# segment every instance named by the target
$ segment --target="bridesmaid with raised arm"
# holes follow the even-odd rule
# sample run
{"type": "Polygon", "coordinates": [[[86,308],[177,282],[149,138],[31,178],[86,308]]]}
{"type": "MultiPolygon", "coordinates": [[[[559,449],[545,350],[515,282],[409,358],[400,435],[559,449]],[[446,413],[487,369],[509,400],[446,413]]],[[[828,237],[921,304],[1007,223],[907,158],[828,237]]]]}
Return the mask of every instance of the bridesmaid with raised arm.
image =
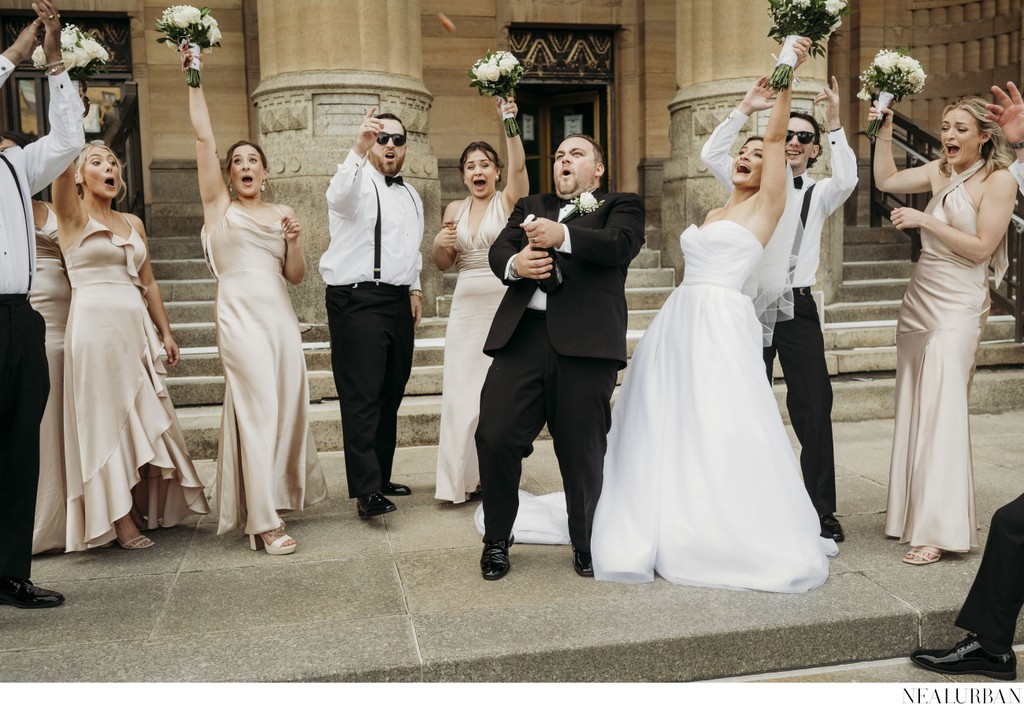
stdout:
{"type": "MultiPolygon", "coordinates": [[[[46,327],[45,342],[50,382],[50,390],[40,428],[40,469],[33,530],[32,553],[36,554],[65,547],[67,505],[64,454],[63,395],[64,337],[71,296],[71,291],[57,237],[57,220],[51,204],[38,200],[31,200],[36,243],[36,268],[33,288],[30,294],[31,305],[44,319],[46,327]]],[[[24,134],[13,132],[0,133],[0,152],[14,146],[23,148],[31,142],[24,134]]]]}
{"type": "Polygon", "coordinates": [[[920,228],[922,251],[900,308],[896,333],[897,358],[895,428],[891,460],[885,533],[912,547],[901,559],[911,565],[926,565],[940,560],[944,551],[965,552],[978,545],[968,405],[969,394],[981,338],[990,307],[989,264],[994,265],[997,285],[1007,268],[1006,233],[1016,200],[1017,183],[1007,168],[1015,158],[998,124],[986,116],[986,102],[976,98],[957,100],[944,109],[941,126],[942,157],[918,167],[898,171],[892,154],[892,110],[873,107],[868,118],[887,118],[877,134],[873,168],[876,184],[883,191],[900,194],[931,192],[933,196],[924,212],[907,207],[893,210],[890,221],[900,230],[920,228]]]}
{"type": "Polygon", "coordinates": [[[138,529],[144,522],[149,529],[174,526],[190,514],[209,512],[203,487],[187,451],[185,441],[164,381],[167,372],[159,357],[165,350],[169,367],[177,366],[179,355],[150,262],[143,224],[137,216],[114,211],[111,203],[124,188],[121,163],[106,145],[86,145],[73,165],[54,182],[54,204],[58,220],[58,235],[72,289],[65,339],[64,398],[65,453],[68,492],[67,551],[75,551],[116,542],[126,550],[147,549],[155,544],[138,529]]]}
{"type": "MultiPolygon", "coordinates": [[[[484,141],[471,142],[464,150],[460,159],[460,172],[470,195],[464,199],[451,202],[445,210],[443,227],[435,237],[431,256],[439,269],[446,270],[454,264],[459,274],[445,336],[444,376],[435,497],[458,504],[468,500],[479,488],[480,477],[474,436],[479,415],[480,393],[491,359],[483,354],[484,339],[507,287],[491,273],[488,261],[489,247],[504,227],[516,202],[529,193],[524,147],[520,135],[506,139],[508,160],[506,188],[499,192],[502,165],[495,149],[484,141]]],[[[497,105],[499,120],[506,114],[517,115],[518,109],[513,100],[497,105]]]]}
{"type": "Polygon", "coordinates": [[[218,348],[225,374],[225,391],[217,463],[218,534],[224,534],[242,526],[250,537],[250,548],[278,556],[295,552],[296,540],[287,534],[279,512],[300,510],[327,498],[327,488],[309,423],[309,387],[299,324],[286,285],[301,283],[306,267],[299,223],[292,208],[264,200],[268,174],[266,156],[258,145],[242,140],[229,147],[226,158],[228,184],[224,183],[203,88],[188,88],[190,116],[196,136],[196,154],[200,193],[204,209],[203,247],[209,265],[217,280],[216,316],[218,348]]]}

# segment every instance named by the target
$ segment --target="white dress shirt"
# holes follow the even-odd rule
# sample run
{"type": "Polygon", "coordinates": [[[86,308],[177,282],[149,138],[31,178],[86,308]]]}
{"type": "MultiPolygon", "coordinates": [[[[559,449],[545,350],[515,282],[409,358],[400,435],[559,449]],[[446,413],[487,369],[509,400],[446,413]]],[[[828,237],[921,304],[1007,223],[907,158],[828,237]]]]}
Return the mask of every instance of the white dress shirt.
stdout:
{"type": "Polygon", "coordinates": [[[327,285],[347,285],[374,280],[374,235],[377,216],[377,199],[375,188],[380,200],[381,230],[381,282],[419,289],[422,260],[420,249],[424,228],[423,205],[415,189],[408,185],[386,185],[385,176],[351,149],[344,162],[339,165],[326,193],[329,215],[330,244],[320,260],[319,271],[327,285]]]}
{"type": "MultiPolygon", "coordinates": [[[[30,197],[47,186],[63,172],[84,146],[83,105],[67,73],[63,72],[49,78],[50,101],[49,106],[50,133],[22,149],[16,147],[5,150],[3,154],[12,165],[19,177],[17,185],[8,167],[0,161],[0,295],[27,293],[31,288],[35,270],[35,240],[30,197]],[[22,195],[19,199],[19,183],[22,195]]],[[[7,58],[0,55],[0,87],[10,77],[15,67],[7,58]]]]}
{"type": "MultiPolygon", "coordinates": [[[[816,182],[807,171],[803,175],[803,186],[797,192],[802,200],[805,191],[813,184],[818,183],[812,194],[807,218],[797,258],[792,284],[794,288],[814,286],[819,263],[821,234],[826,219],[844,203],[854,191],[858,181],[856,157],[849,144],[842,128],[822,134],[830,142],[830,163],[832,176],[816,182]]],[[[732,192],[733,161],[728,152],[749,117],[734,109],[730,114],[713,132],[701,151],[701,159],[715,178],[732,192]]]]}
{"type": "MultiPolygon", "coordinates": [[[[538,287],[532,296],[527,308],[546,312],[547,294],[538,287]]],[[[562,225],[564,236],[563,243],[554,248],[558,252],[571,254],[571,242],[570,233],[567,225],[562,225]]],[[[523,278],[513,273],[513,263],[516,256],[513,256],[507,263],[505,271],[506,279],[514,282],[523,278]]],[[[557,221],[562,222],[576,207],[570,203],[561,207],[557,221]]],[[[550,277],[555,277],[553,268],[550,277]]]]}
{"type": "Polygon", "coordinates": [[[1021,193],[1024,194],[1024,162],[1016,161],[1009,166],[1009,170],[1016,179],[1021,193]]]}

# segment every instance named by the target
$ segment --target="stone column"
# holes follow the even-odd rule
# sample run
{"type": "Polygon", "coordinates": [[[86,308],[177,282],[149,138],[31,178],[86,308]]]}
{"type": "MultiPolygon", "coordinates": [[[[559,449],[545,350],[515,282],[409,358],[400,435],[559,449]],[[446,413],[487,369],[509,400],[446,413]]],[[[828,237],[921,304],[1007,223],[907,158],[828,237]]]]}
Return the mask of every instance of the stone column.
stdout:
{"type": "MultiPolygon", "coordinates": [[[[316,267],[330,240],[325,195],[331,177],[352,146],[361,119],[370,106],[398,115],[407,127],[409,148],[402,173],[418,191],[424,203],[426,232],[432,235],[440,228],[440,194],[436,160],[428,145],[430,96],[422,80],[420,0],[380,0],[372,5],[358,0],[305,0],[301,3],[259,0],[261,82],[252,96],[258,111],[260,139],[269,159],[272,199],[292,206],[303,224],[307,271],[306,280],[291,293],[300,321],[325,324],[324,285],[316,267]]],[[[423,287],[425,315],[434,315],[435,297],[441,289],[441,277],[430,261],[430,240],[424,239],[423,287]]]]}
{"type": "MultiPolygon", "coordinates": [[[[708,211],[725,203],[728,193],[708,172],[700,160],[700,150],[714,129],[740,101],[747,90],[760,76],[770,74],[775,62],[770,55],[779,53],[780,46],[767,36],[770,26],[766,3],[751,4],[748,0],[677,0],[676,70],[678,90],[670,105],[670,155],[664,166],[662,210],[663,242],[663,263],[673,265],[681,278],[683,262],[677,236],[691,223],[701,224],[708,211]]],[[[828,223],[822,237],[822,263],[818,275],[818,285],[824,289],[827,302],[833,302],[841,282],[842,252],[841,209],[828,223]]],[[[811,112],[814,96],[821,90],[827,69],[826,57],[806,61],[799,71],[801,81],[794,92],[794,107],[811,112]]],[[[750,117],[732,153],[746,136],[761,133],[767,122],[768,111],[750,117]]],[[[828,174],[827,144],[822,158],[810,172],[818,179],[828,174]]],[[[814,112],[823,123],[823,108],[814,112]]],[[[844,96],[846,102],[854,97],[844,96]]]]}

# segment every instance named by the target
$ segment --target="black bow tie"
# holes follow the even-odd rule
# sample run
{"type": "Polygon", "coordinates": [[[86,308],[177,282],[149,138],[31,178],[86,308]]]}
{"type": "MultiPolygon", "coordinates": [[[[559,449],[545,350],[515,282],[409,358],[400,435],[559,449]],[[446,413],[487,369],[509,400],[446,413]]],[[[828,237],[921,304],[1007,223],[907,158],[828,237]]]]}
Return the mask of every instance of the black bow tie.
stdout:
{"type": "Polygon", "coordinates": [[[559,198],[558,200],[560,208],[563,208],[571,204],[573,200],[569,199],[563,199],[559,198]]]}
{"type": "Polygon", "coordinates": [[[400,176],[385,176],[386,186],[391,187],[394,183],[400,186],[404,186],[404,182],[403,177],[399,175],[400,176]]]}
{"type": "Polygon", "coordinates": [[[793,178],[794,187],[798,190],[803,188],[803,176],[797,176],[793,178]]]}

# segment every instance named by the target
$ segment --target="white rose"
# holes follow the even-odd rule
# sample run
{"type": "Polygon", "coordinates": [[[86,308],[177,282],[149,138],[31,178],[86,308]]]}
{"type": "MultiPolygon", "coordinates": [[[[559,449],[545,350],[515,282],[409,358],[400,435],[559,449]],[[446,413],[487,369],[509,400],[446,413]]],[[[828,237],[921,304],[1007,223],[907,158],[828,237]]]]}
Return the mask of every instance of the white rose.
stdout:
{"type": "Polygon", "coordinates": [[[66,66],[82,67],[86,67],[92,59],[87,49],[83,46],[75,46],[72,50],[72,55],[73,59],[71,64],[66,64],[66,66]]]}
{"type": "Polygon", "coordinates": [[[484,82],[492,82],[497,81],[500,77],[500,71],[497,65],[491,62],[485,62],[476,68],[476,74],[478,79],[484,82]]]}
{"type": "Polygon", "coordinates": [[[41,68],[45,67],[46,63],[44,50],[40,44],[34,51],[31,57],[34,66],[41,68]]]}
{"type": "Polygon", "coordinates": [[[872,97],[870,92],[865,85],[857,94],[857,98],[864,101],[870,101],[872,97]]]}
{"type": "Polygon", "coordinates": [[[507,75],[519,62],[513,54],[506,52],[502,52],[499,56],[498,67],[503,75],[507,75]]]}
{"type": "Polygon", "coordinates": [[[825,8],[828,13],[834,16],[841,12],[846,6],[845,0],[826,0],[825,4],[825,8]]]}
{"type": "Polygon", "coordinates": [[[579,207],[581,211],[593,211],[597,206],[597,200],[591,192],[582,192],[579,197],[579,207]]]}
{"type": "Polygon", "coordinates": [[[907,56],[901,56],[897,63],[898,68],[902,71],[909,73],[913,71],[918,66],[918,62],[911,57],[907,56]]]}
{"type": "Polygon", "coordinates": [[[209,32],[210,44],[216,44],[220,42],[222,38],[222,34],[217,26],[211,26],[209,32]]]}
{"type": "Polygon", "coordinates": [[[884,51],[878,53],[875,58],[873,64],[886,74],[893,72],[891,71],[899,64],[900,55],[893,52],[888,52],[884,51]]]}
{"type": "Polygon", "coordinates": [[[192,6],[185,5],[174,7],[173,19],[174,23],[177,27],[186,28],[194,24],[200,23],[202,18],[200,10],[192,6]]]}

